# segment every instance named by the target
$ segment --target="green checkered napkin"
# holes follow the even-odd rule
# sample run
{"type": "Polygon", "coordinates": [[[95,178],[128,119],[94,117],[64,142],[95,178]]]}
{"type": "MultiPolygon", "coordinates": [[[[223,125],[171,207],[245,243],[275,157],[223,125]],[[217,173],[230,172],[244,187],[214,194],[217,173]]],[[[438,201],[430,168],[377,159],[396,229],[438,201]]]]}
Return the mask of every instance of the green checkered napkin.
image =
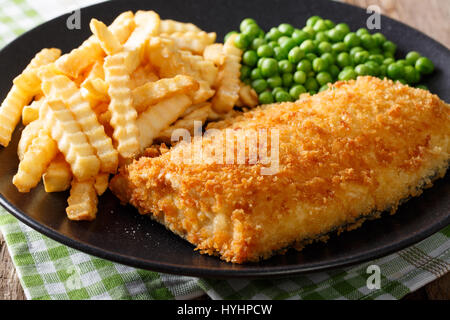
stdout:
{"type": "MultiPolygon", "coordinates": [[[[214,280],[170,275],[136,269],[94,257],[62,245],[46,237],[23,224],[0,207],[0,229],[5,239],[26,295],[30,299],[189,299],[205,293],[213,299],[398,299],[436,279],[450,270],[450,226],[416,245],[386,257],[357,266],[341,269],[278,280],[214,280]],[[369,289],[366,282],[371,275],[366,269],[371,265],[377,265],[381,273],[380,289],[369,289]]],[[[47,19],[80,6],[100,1],[96,0],[63,0],[56,2],[52,0],[0,0],[0,47],[18,35],[47,19]]]]}

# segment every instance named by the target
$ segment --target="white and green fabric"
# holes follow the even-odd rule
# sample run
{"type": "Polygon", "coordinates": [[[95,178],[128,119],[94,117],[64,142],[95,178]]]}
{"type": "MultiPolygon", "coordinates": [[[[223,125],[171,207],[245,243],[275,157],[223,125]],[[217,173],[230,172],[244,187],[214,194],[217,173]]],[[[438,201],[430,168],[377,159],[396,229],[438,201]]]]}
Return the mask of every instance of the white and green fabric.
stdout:
{"type": "MultiPolygon", "coordinates": [[[[288,279],[238,280],[216,280],[170,275],[142,270],[122,265],[91,256],[60,244],[46,237],[23,224],[0,207],[0,229],[4,237],[26,295],[28,299],[189,299],[205,294],[214,299],[399,299],[450,271],[450,225],[418,244],[392,255],[360,265],[336,270],[293,277],[288,279]],[[366,282],[371,275],[366,269],[372,265],[378,266],[381,273],[380,288],[369,289],[366,282]]],[[[0,0],[0,46],[3,46],[20,34],[42,22],[65,12],[100,1],[96,0],[0,0]]]]}

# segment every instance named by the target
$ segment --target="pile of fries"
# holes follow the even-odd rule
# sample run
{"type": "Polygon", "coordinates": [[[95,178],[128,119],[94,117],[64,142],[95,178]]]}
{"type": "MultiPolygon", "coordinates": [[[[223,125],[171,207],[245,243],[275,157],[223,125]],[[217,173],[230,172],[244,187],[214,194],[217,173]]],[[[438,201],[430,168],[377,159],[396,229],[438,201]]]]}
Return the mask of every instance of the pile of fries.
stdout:
{"type": "Polygon", "coordinates": [[[20,192],[28,192],[39,184],[42,178],[46,192],[59,192],[71,189],[66,212],[70,220],[92,220],[96,218],[98,197],[107,190],[110,175],[116,173],[120,165],[128,163],[140,155],[156,141],[169,141],[173,131],[178,128],[193,130],[195,120],[204,122],[224,118],[232,112],[234,106],[256,106],[258,100],[255,91],[240,82],[240,61],[242,52],[234,46],[234,37],[230,37],[225,44],[215,43],[216,34],[203,31],[193,24],[161,19],[154,11],[138,11],[137,13],[125,12],[118,16],[109,27],[94,18],[89,25],[93,34],[79,47],[62,56],[59,49],[44,49],[37,54],[21,74],[15,78],[11,89],[0,108],[0,144],[6,147],[10,142],[12,134],[21,118],[25,126],[17,150],[20,163],[12,182],[20,192]]]}

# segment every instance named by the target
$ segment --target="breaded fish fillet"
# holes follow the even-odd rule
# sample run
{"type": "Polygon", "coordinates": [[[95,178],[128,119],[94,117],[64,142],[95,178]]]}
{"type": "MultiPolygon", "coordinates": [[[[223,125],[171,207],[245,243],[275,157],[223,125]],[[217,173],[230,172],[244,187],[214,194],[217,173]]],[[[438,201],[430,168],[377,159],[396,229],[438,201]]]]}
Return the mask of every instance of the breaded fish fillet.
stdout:
{"type": "MultiPolygon", "coordinates": [[[[258,108],[235,118],[211,125],[224,137],[227,128],[242,134],[248,129],[278,129],[279,159],[278,170],[273,174],[261,175],[261,169],[270,166],[259,161],[251,162],[248,146],[244,164],[222,164],[210,161],[214,154],[202,162],[186,163],[177,157],[193,147],[194,143],[180,143],[160,156],[140,158],[122,170],[112,181],[111,189],[123,202],[129,201],[143,214],[148,214],[196,246],[200,252],[218,256],[227,261],[239,263],[264,259],[291,246],[301,249],[306,244],[318,239],[325,240],[328,232],[359,227],[365,219],[387,210],[394,212],[401,201],[420,194],[423,187],[430,185],[433,179],[444,176],[449,162],[450,144],[450,107],[430,92],[371,77],[360,77],[357,81],[339,82],[331,89],[313,96],[303,95],[298,102],[277,104],[258,108]]],[[[218,147],[228,141],[206,137],[198,144],[205,148],[218,147]]]]}

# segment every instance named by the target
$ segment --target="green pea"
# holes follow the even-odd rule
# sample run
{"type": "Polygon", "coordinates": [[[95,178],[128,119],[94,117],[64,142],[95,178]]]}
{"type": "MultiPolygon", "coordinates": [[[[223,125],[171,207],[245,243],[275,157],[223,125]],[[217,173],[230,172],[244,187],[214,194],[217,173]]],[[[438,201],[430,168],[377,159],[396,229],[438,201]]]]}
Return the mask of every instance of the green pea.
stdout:
{"type": "Polygon", "coordinates": [[[356,79],[358,75],[353,68],[348,68],[350,69],[346,69],[340,72],[338,76],[338,79],[342,81],[346,81],[354,79],[356,79]]]}
{"type": "Polygon", "coordinates": [[[429,88],[426,86],[422,84],[423,85],[418,85],[415,87],[420,89],[429,91],[429,88]]]}
{"type": "Polygon", "coordinates": [[[390,52],[384,52],[384,57],[386,58],[390,58],[394,59],[395,54],[390,52]]]}
{"type": "Polygon", "coordinates": [[[277,74],[278,72],[278,63],[275,59],[271,58],[267,58],[262,62],[261,69],[262,76],[266,78],[271,77],[277,74]]]}
{"type": "Polygon", "coordinates": [[[335,23],[329,19],[328,19],[324,20],[324,21],[328,29],[331,29],[335,27],[335,23]]]}
{"type": "Polygon", "coordinates": [[[361,42],[363,47],[368,50],[374,49],[376,47],[376,43],[372,36],[368,34],[361,36],[361,42]]]}
{"type": "Polygon", "coordinates": [[[324,41],[324,42],[319,43],[318,48],[318,52],[321,54],[332,52],[332,45],[328,42],[324,41]]]}
{"type": "Polygon", "coordinates": [[[302,94],[306,93],[306,90],[304,86],[300,84],[294,86],[290,89],[289,93],[293,99],[293,100],[297,100],[300,96],[302,94]]]}
{"type": "Polygon", "coordinates": [[[317,32],[324,31],[328,30],[328,28],[324,20],[320,19],[313,25],[313,30],[317,32]]]}
{"type": "Polygon", "coordinates": [[[302,71],[306,73],[310,72],[312,69],[312,63],[307,59],[303,59],[298,63],[297,68],[298,71],[302,71]]]}
{"type": "Polygon", "coordinates": [[[314,25],[317,21],[321,19],[320,17],[316,15],[317,16],[311,16],[311,17],[307,19],[306,24],[306,26],[310,26],[310,27],[314,26],[314,25]]]}
{"type": "Polygon", "coordinates": [[[240,28],[241,32],[243,32],[247,26],[252,25],[257,25],[257,23],[254,19],[250,18],[246,18],[242,20],[240,24],[240,28]]]}
{"type": "Polygon", "coordinates": [[[282,34],[290,36],[292,35],[294,31],[294,27],[292,25],[285,23],[278,25],[278,29],[282,34]]]}
{"type": "Polygon", "coordinates": [[[253,80],[262,79],[263,77],[261,71],[261,69],[260,68],[256,68],[252,70],[250,74],[250,79],[253,80]]]}
{"type": "Polygon", "coordinates": [[[302,30],[295,30],[293,34],[292,35],[292,39],[297,43],[295,44],[299,45],[304,41],[310,39],[310,34],[302,30]]]}
{"type": "Polygon", "coordinates": [[[265,91],[261,93],[260,92],[258,99],[259,97],[259,103],[262,104],[270,104],[274,102],[274,98],[271,92],[265,91]]]}
{"type": "Polygon", "coordinates": [[[282,78],[279,76],[274,76],[267,79],[268,86],[273,89],[279,87],[281,87],[283,83],[282,78]]]}
{"type": "Polygon", "coordinates": [[[345,34],[344,35],[344,36],[350,32],[350,26],[349,28],[348,24],[344,23],[340,23],[335,26],[335,29],[345,34]]]}
{"type": "Polygon", "coordinates": [[[271,41],[268,43],[266,44],[271,47],[272,49],[276,49],[274,48],[279,47],[279,45],[277,41],[271,41]]]}
{"type": "Polygon", "coordinates": [[[316,75],[316,79],[319,84],[320,85],[322,86],[328,83],[330,83],[332,82],[332,78],[330,74],[327,72],[321,72],[316,75]]]}
{"type": "Polygon", "coordinates": [[[394,64],[390,64],[387,68],[387,76],[390,78],[395,80],[400,79],[404,77],[404,71],[405,67],[403,65],[396,63],[392,63],[394,64]]]}
{"type": "Polygon", "coordinates": [[[260,58],[257,63],[257,68],[261,69],[261,68],[263,61],[267,58],[260,58]]]}
{"type": "Polygon", "coordinates": [[[275,97],[277,92],[282,91],[287,91],[281,86],[282,84],[278,87],[273,88],[272,92],[271,90],[273,96],[275,97]]]}
{"type": "Polygon", "coordinates": [[[380,79],[384,79],[386,77],[387,73],[387,65],[384,64],[379,67],[379,72],[378,76],[380,79]]]}
{"type": "Polygon", "coordinates": [[[318,43],[328,41],[329,39],[327,35],[324,31],[320,31],[322,32],[318,32],[315,36],[314,40],[316,40],[320,42],[318,43]]]}
{"type": "Polygon", "coordinates": [[[384,58],[384,56],[380,54],[373,54],[368,57],[369,62],[370,61],[373,61],[380,65],[383,64],[384,58]]]}
{"type": "Polygon", "coordinates": [[[396,45],[391,41],[387,41],[383,43],[383,50],[392,54],[396,54],[395,53],[397,49],[397,45],[396,45]]]}
{"type": "Polygon", "coordinates": [[[285,87],[290,87],[292,85],[293,81],[293,77],[292,73],[285,73],[282,75],[283,85],[285,87]]]}
{"type": "Polygon", "coordinates": [[[361,36],[370,34],[368,30],[365,28],[361,28],[357,30],[356,33],[360,38],[361,36]]]}
{"type": "Polygon", "coordinates": [[[350,66],[352,63],[352,59],[348,52],[341,52],[337,57],[337,64],[342,68],[347,67],[345,66],[350,66]]]}
{"type": "Polygon", "coordinates": [[[370,55],[369,54],[367,51],[359,51],[361,52],[356,52],[354,56],[353,55],[353,60],[356,65],[365,63],[368,59],[370,55]]]}
{"type": "Polygon", "coordinates": [[[278,102],[287,102],[292,101],[292,99],[291,95],[287,92],[283,90],[284,91],[278,91],[275,96],[275,100],[278,102]]]}
{"type": "Polygon", "coordinates": [[[287,36],[283,36],[278,39],[278,43],[280,46],[286,42],[287,41],[291,39],[291,38],[287,36]]]}
{"type": "Polygon", "coordinates": [[[303,71],[296,71],[294,74],[293,79],[295,83],[300,84],[304,84],[306,82],[307,76],[305,72],[303,71]]]}
{"type": "Polygon", "coordinates": [[[252,67],[256,65],[258,60],[258,56],[256,52],[252,50],[248,50],[250,51],[246,51],[243,55],[242,60],[244,64],[250,67],[252,67]]]}
{"type": "Polygon", "coordinates": [[[350,51],[349,53],[353,56],[357,53],[356,52],[366,51],[361,47],[359,46],[355,46],[357,47],[353,47],[350,51]]]}
{"type": "Polygon", "coordinates": [[[319,90],[319,92],[322,92],[328,90],[329,88],[328,84],[324,84],[326,85],[321,86],[319,90]]]}
{"type": "Polygon", "coordinates": [[[242,34],[238,34],[234,40],[234,44],[235,44],[237,48],[244,50],[249,46],[251,41],[247,35],[240,33],[242,34]]]}
{"type": "Polygon", "coordinates": [[[290,60],[282,60],[278,62],[278,66],[280,73],[292,73],[294,68],[291,62],[288,61],[290,60]]]}
{"type": "Polygon", "coordinates": [[[288,55],[289,51],[284,48],[279,47],[275,47],[277,48],[274,48],[274,56],[276,60],[280,61],[288,58],[288,55]]]}
{"type": "Polygon", "coordinates": [[[333,64],[329,67],[329,71],[331,75],[334,78],[332,79],[337,79],[338,76],[341,70],[340,71],[339,67],[333,64]]]}
{"type": "Polygon", "coordinates": [[[425,57],[421,57],[416,61],[415,66],[416,70],[425,75],[430,74],[433,72],[435,67],[434,66],[433,62],[429,59],[425,57]]]}
{"type": "Polygon", "coordinates": [[[252,50],[256,51],[260,46],[267,44],[267,42],[265,40],[260,38],[257,38],[253,40],[251,46],[250,46],[252,50]]]}
{"type": "Polygon", "coordinates": [[[297,44],[296,43],[292,38],[289,38],[288,40],[281,44],[280,43],[280,47],[288,52],[295,47],[296,47],[297,44]]]}
{"type": "Polygon", "coordinates": [[[310,92],[315,92],[319,89],[319,85],[316,80],[316,79],[312,77],[307,79],[304,86],[307,91],[310,92]]]}
{"type": "Polygon", "coordinates": [[[247,35],[250,40],[252,41],[259,36],[261,29],[255,24],[248,24],[244,29],[242,32],[243,34],[247,35]]]}
{"type": "Polygon", "coordinates": [[[360,38],[356,35],[356,33],[351,32],[346,35],[344,39],[344,43],[346,44],[348,48],[353,48],[359,46],[361,42],[360,38]]]}
{"type": "Polygon", "coordinates": [[[329,65],[331,65],[335,63],[335,58],[333,54],[328,52],[327,52],[323,54],[322,53],[321,58],[327,61],[329,65]]]}
{"type": "Polygon", "coordinates": [[[270,41],[277,41],[283,34],[276,28],[271,28],[269,32],[266,34],[265,38],[270,41]]]}
{"type": "Polygon", "coordinates": [[[268,85],[266,81],[267,80],[261,79],[257,79],[252,82],[252,86],[254,90],[258,93],[260,93],[267,89],[268,85]]]}
{"type": "Polygon", "coordinates": [[[378,32],[378,33],[373,34],[372,37],[375,42],[376,46],[381,47],[385,41],[387,41],[386,37],[381,33],[378,32]]]}
{"type": "Polygon", "coordinates": [[[343,41],[346,35],[347,34],[343,31],[337,28],[337,25],[336,27],[330,30],[329,30],[327,34],[331,41],[336,42],[338,42],[343,41]]]}
{"type": "Polygon", "coordinates": [[[364,64],[360,64],[355,67],[355,71],[358,76],[363,76],[370,75],[370,74],[371,71],[369,67],[364,64]]]}
{"type": "Polygon", "coordinates": [[[418,79],[416,74],[417,72],[413,66],[412,66],[409,65],[404,68],[404,78],[408,84],[412,84],[416,83],[417,78],[418,79]]]}
{"type": "Polygon", "coordinates": [[[316,47],[315,46],[314,42],[312,40],[308,39],[309,40],[305,40],[300,46],[300,50],[301,49],[306,53],[315,52],[316,47]]]}
{"type": "Polygon", "coordinates": [[[343,42],[338,42],[332,45],[333,52],[338,53],[342,52],[347,51],[347,47],[345,43],[343,42]]]}
{"type": "Polygon", "coordinates": [[[421,56],[418,52],[414,51],[410,51],[406,56],[406,61],[409,65],[414,66],[418,59],[422,57],[421,56]]]}
{"type": "Polygon", "coordinates": [[[305,52],[301,49],[298,47],[294,47],[294,48],[290,50],[288,55],[288,59],[291,63],[296,64],[302,60],[305,56],[305,52]]]}
{"type": "Polygon", "coordinates": [[[383,64],[385,65],[389,65],[393,63],[395,63],[395,59],[391,58],[387,58],[383,60],[383,64]]]}
{"type": "Polygon", "coordinates": [[[228,39],[229,37],[235,34],[239,34],[238,33],[237,31],[231,31],[227,33],[224,38],[224,44],[228,39]]]}
{"type": "Polygon", "coordinates": [[[395,62],[404,66],[407,66],[408,64],[405,59],[400,59],[395,62]]]}
{"type": "Polygon", "coordinates": [[[310,39],[314,38],[316,32],[315,32],[313,28],[309,26],[305,26],[302,30],[310,35],[310,39]]]}
{"type": "Polygon", "coordinates": [[[250,78],[251,72],[252,71],[250,67],[245,65],[242,65],[240,71],[240,78],[242,81],[248,78],[250,78]]]}
{"type": "Polygon", "coordinates": [[[370,69],[369,75],[376,76],[378,76],[379,72],[379,66],[376,62],[372,61],[368,61],[364,64],[370,69]]]}
{"type": "Polygon", "coordinates": [[[318,57],[317,56],[317,55],[313,53],[307,53],[305,56],[305,58],[311,61],[311,62],[318,57]]]}
{"type": "Polygon", "coordinates": [[[328,69],[329,65],[327,61],[321,58],[317,58],[313,60],[313,70],[316,72],[320,72],[325,71],[328,69]]]}
{"type": "Polygon", "coordinates": [[[274,54],[274,49],[273,49],[268,45],[261,45],[257,50],[257,56],[262,57],[272,57],[274,54]]]}

